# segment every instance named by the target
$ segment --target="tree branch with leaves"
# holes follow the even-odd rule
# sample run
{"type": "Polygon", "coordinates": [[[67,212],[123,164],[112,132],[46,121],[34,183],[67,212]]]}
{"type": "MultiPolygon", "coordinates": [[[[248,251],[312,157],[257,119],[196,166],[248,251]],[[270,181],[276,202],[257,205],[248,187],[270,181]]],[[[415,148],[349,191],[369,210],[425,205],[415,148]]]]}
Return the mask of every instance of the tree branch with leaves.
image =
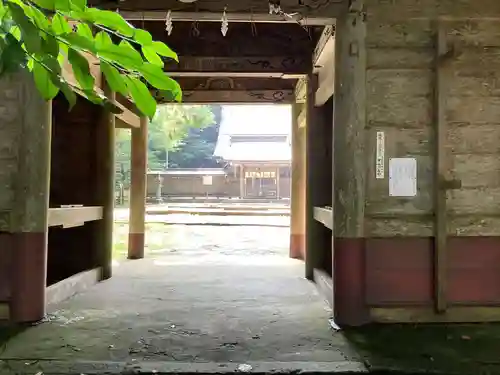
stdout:
{"type": "Polygon", "coordinates": [[[156,102],[149,90],[149,86],[160,90],[165,97],[174,101],[181,101],[182,93],[179,85],[163,71],[165,58],[178,61],[177,54],[161,41],[154,41],[149,32],[134,27],[116,12],[88,7],[85,0],[0,0],[0,76],[22,69],[27,69],[33,74],[35,83],[42,97],[46,100],[51,100],[61,91],[72,108],[75,104],[79,94],[94,103],[105,105],[111,110],[117,110],[116,106],[102,91],[95,87],[95,79],[91,73],[87,56],[92,56],[99,62],[101,71],[111,90],[131,99],[142,113],[152,119],[156,112],[156,102]],[[66,63],[71,65],[77,85],[66,80],[62,71],[66,63]]]}

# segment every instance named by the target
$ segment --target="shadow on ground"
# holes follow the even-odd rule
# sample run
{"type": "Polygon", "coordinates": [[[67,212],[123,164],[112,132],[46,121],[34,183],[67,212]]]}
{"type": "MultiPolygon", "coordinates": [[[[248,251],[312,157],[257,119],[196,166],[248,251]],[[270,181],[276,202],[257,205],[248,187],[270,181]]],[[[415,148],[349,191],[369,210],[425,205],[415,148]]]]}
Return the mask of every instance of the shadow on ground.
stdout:
{"type": "Polygon", "coordinates": [[[403,325],[393,324],[391,325],[372,325],[345,331],[347,338],[359,351],[369,365],[370,370],[381,374],[390,373],[415,374],[427,373],[476,375],[481,374],[500,374],[500,324],[437,325],[403,325]]]}

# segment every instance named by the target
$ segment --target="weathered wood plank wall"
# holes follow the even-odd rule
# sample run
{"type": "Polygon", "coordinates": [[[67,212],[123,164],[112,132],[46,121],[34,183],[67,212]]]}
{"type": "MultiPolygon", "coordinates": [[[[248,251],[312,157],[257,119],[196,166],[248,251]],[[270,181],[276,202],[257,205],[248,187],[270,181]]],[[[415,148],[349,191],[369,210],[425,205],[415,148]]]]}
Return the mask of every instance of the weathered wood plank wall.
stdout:
{"type": "Polygon", "coordinates": [[[8,230],[10,226],[9,217],[9,212],[12,208],[14,203],[14,181],[17,169],[18,149],[18,141],[21,131],[20,123],[23,115],[23,105],[20,101],[23,86],[18,84],[20,78],[17,74],[3,77],[0,81],[0,230],[8,230]]]}
{"type": "MultiPolygon", "coordinates": [[[[346,124],[336,129],[336,213],[336,257],[339,285],[355,285],[354,290],[340,287],[337,299],[365,311],[367,315],[358,314],[357,323],[372,320],[494,320],[500,317],[494,306],[500,306],[500,154],[500,116],[499,84],[500,74],[500,2],[485,0],[450,1],[446,0],[401,1],[363,0],[353,2],[346,23],[339,23],[339,33],[346,33],[337,44],[342,56],[337,60],[338,76],[344,86],[336,86],[337,93],[344,97],[337,100],[336,124],[346,124]],[[390,158],[413,157],[417,162],[417,196],[408,198],[389,196],[388,166],[390,158]],[[436,225],[436,194],[445,191],[446,238],[440,251],[433,240],[439,229],[436,225]],[[376,179],[376,132],[385,132],[385,177],[376,179]],[[437,25],[443,28],[445,56],[437,57],[437,25]],[[440,173],[436,169],[437,134],[442,133],[440,173]],[[362,256],[353,251],[355,238],[364,239],[362,256]],[[363,198],[366,203],[363,210],[355,204],[363,198]],[[445,183],[436,184],[438,174],[445,183]],[[343,292],[350,292],[348,301],[343,292]],[[354,267],[348,272],[344,267],[354,267]]],[[[349,320],[353,310],[345,308],[339,315],[349,320]]]]}

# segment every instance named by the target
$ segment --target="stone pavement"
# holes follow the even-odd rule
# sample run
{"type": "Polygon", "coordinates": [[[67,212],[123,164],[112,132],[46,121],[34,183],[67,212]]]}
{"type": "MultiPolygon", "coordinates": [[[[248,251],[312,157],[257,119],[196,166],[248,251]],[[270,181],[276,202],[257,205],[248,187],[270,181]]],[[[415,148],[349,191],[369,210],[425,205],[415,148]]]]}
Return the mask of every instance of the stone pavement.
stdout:
{"type": "MultiPolygon", "coordinates": [[[[277,227],[275,233],[282,241],[271,241],[273,234],[270,227],[260,232],[253,228],[253,243],[247,243],[238,251],[229,251],[227,242],[209,254],[179,246],[182,251],[158,253],[145,260],[118,262],[113,278],[54,307],[47,322],[28,329],[9,341],[0,351],[0,374],[79,374],[170,373],[290,372],[329,373],[366,372],[365,368],[342,334],[331,330],[328,323],[331,313],[313,285],[303,278],[303,263],[286,258],[288,231],[277,227]]],[[[197,241],[214,244],[221,235],[220,231],[211,236],[208,231],[197,241]]],[[[225,233],[237,248],[238,232],[232,233],[237,227],[229,227],[225,233]]],[[[196,227],[189,227],[191,231],[196,232],[196,227]]]]}

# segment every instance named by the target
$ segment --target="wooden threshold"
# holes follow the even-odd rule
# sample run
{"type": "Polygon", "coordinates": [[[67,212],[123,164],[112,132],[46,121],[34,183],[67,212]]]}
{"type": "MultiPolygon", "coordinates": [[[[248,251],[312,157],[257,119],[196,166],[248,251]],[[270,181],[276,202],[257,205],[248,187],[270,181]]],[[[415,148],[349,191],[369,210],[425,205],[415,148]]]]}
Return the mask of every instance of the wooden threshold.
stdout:
{"type": "Polygon", "coordinates": [[[71,207],[49,208],[48,213],[48,227],[62,226],[64,228],[69,228],[84,225],[86,222],[100,220],[103,218],[103,207],[99,206],[84,206],[80,207],[71,207]]]}
{"type": "Polygon", "coordinates": [[[46,288],[46,300],[47,305],[52,305],[63,301],[71,297],[76,294],[81,292],[98,283],[100,279],[101,272],[101,268],[100,267],[79,273],[56,283],[46,288]]]}
{"type": "Polygon", "coordinates": [[[314,219],[319,222],[323,224],[326,227],[332,230],[333,228],[333,212],[331,208],[321,207],[314,207],[314,219]]]}
{"type": "Polygon", "coordinates": [[[370,314],[372,322],[383,323],[475,323],[500,322],[500,307],[484,306],[449,306],[445,313],[437,313],[433,307],[374,307],[370,308],[370,314]]]}

